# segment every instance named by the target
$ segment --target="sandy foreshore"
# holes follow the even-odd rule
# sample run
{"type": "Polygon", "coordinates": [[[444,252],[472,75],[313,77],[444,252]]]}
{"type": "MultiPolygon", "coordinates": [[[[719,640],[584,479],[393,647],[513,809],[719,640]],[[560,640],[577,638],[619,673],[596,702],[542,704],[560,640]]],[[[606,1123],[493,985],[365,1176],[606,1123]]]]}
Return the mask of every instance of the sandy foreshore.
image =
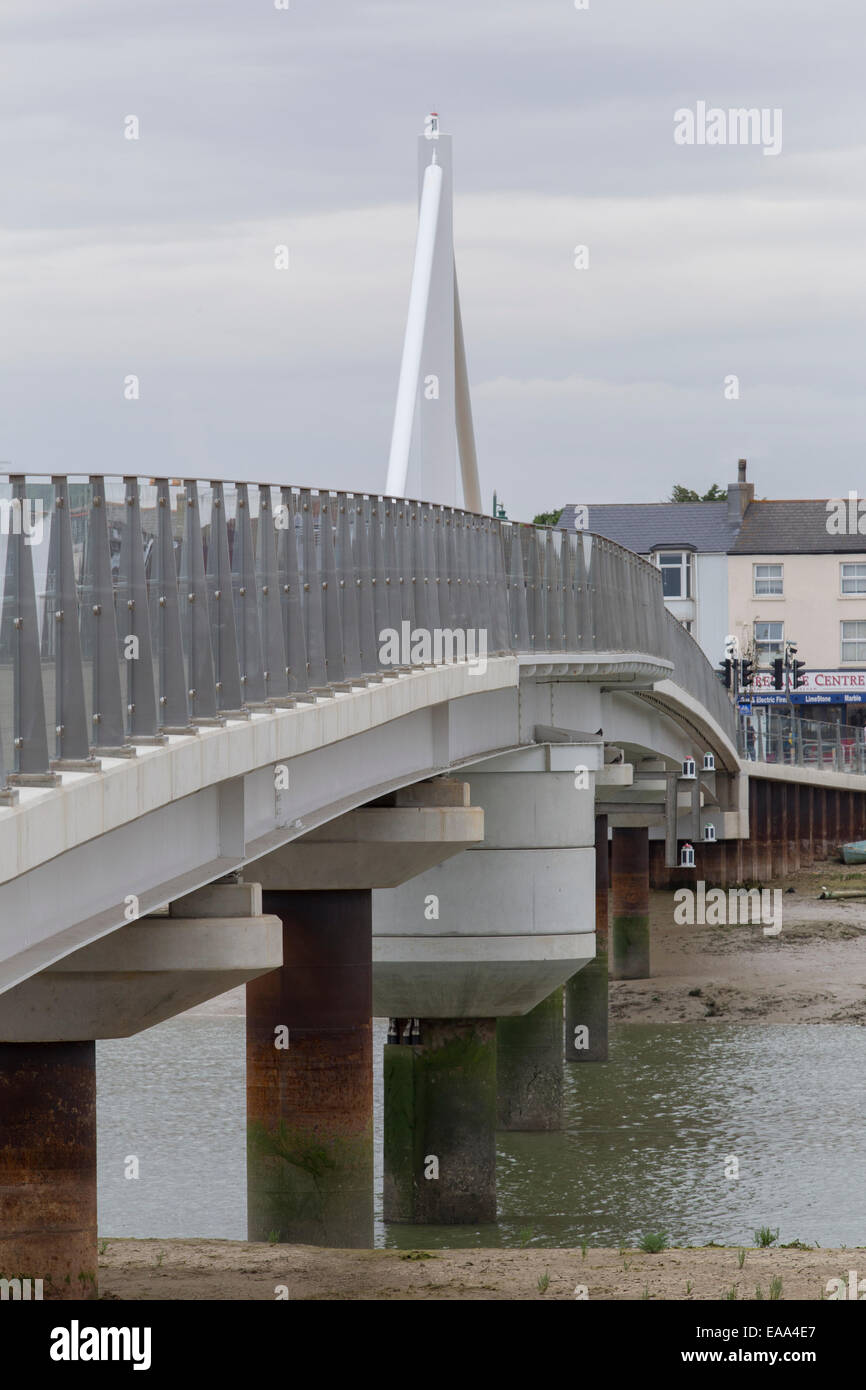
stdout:
{"type": "Polygon", "coordinates": [[[866,1248],[838,1250],[746,1249],[741,1269],[737,1247],[676,1248],[653,1256],[634,1250],[582,1249],[338,1250],[211,1240],[117,1240],[109,1241],[100,1260],[100,1295],[102,1299],[147,1300],[484,1300],[708,1300],[728,1299],[733,1288],[739,1300],[769,1299],[774,1279],[781,1279],[780,1300],[821,1300],[832,1278],[847,1278],[851,1269],[866,1275],[866,1248]]]}
{"type": "Polygon", "coordinates": [[[866,872],[832,862],[775,884],[781,891],[782,918],[778,935],[765,935],[760,925],[675,925],[673,892],[651,894],[651,977],[644,980],[610,982],[610,1017],[613,1022],[671,1023],[734,1022],[866,1024],[866,900],[819,900],[820,888],[866,888],[866,872]]]}

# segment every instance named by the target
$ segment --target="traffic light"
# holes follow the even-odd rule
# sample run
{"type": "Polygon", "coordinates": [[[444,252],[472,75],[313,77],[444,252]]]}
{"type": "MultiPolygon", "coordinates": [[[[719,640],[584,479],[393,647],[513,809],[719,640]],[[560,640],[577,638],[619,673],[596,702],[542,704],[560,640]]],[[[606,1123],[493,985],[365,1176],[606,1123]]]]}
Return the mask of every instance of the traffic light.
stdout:
{"type": "Polygon", "coordinates": [[[752,685],[754,678],[754,670],[752,661],[747,659],[741,659],[741,678],[740,683],[743,688],[752,685]]]}
{"type": "Polygon", "coordinates": [[[797,660],[793,660],[791,665],[792,679],[792,689],[796,689],[806,685],[805,669],[806,665],[805,661],[797,660]]]}
{"type": "Polygon", "coordinates": [[[784,688],[784,662],[783,658],[776,658],[773,662],[773,685],[775,689],[780,690],[784,688]]]}
{"type": "Polygon", "coordinates": [[[732,681],[732,660],[726,659],[719,663],[719,677],[726,688],[730,689],[732,681]]]}

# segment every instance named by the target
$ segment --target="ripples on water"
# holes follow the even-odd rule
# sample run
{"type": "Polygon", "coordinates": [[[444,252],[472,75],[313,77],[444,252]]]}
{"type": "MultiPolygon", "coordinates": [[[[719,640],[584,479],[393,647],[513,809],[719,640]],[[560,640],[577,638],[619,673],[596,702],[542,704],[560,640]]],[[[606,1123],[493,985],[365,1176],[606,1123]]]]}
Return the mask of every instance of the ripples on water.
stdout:
{"type": "MultiPolygon", "coordinates": [[[[608,1065],[566,1065],[565,1128],[557,1134],[501,1134],[498,1138],[499,1224],[480,1228],[385,1227],[381,1223],[381,1145],[376,1152],[376,1243],[405,1247],[537,1244],[565,1246],[633,1244],[644,1232],[666,1230],[672,1244],[751,1243],[757,1226],[780,1227],[780,1241],[798,1239],[827,1246],[866,1244],[866,1125],[866,1029],[848,1025],[658,1027],[618,1025],[608,1065]],[[724,1177],[728,1155],[739,1158],[739,1179],[724,1177]]],[[[245,1046],[243,1018],[178,1018],[128,1040],[97,1043],[99,1220],[101,1236],[191,1236],[245,1239],[245,1046]],[[123,1178],[125,1159],[139,1157],[140,1179],[123,1178]]],[[[381,1136],[381,1055],[386,1025],[376,1020],[376,1132],[381,1136]]]]}

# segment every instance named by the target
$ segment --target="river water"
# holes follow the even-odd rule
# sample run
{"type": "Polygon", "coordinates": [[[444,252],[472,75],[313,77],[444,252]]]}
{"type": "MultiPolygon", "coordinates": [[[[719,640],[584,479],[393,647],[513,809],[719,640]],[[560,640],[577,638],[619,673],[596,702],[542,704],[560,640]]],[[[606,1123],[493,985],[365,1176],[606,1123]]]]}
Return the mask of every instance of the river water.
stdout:
{"type": "MultiPolygon", "coordinates": [[[[499,1223],[488,1227],[384,1227],[381,1218],[381,1056],[386,1023],[375,1021],[376,1207],[376,1243],[404,1247],[555,1245],[631,1246],[646,1232],[666,1231],[672,1245],[752,1243],[758,1226],[779,1227],[781,1243],[797,1239],[827,1247],[866,1245],[866,1039],[866,1029],[853,1025],[617,1025],[608,1064],[566,1065],[564,1129],[556,1134],[499,1134],[498,1139],[499,1223]]],[[[245,1238],[245,1034],[243,1017],[182,1016],[127,1040],[97,1043],[99,1216],[100,1236],[245,1238]],[[139,1159],[138,1179],[123,1176],[131,1156],[139,1159]]]]}

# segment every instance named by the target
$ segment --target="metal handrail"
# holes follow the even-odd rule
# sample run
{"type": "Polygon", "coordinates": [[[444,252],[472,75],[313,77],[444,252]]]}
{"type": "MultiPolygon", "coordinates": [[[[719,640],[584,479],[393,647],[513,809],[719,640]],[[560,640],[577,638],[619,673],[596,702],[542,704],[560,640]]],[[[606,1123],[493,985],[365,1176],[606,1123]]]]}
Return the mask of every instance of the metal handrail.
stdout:
{"type": "Polygon", "coordinates": [[[737,734],[739,754],[747,761],[812,767],[866,775],[866,729],[829,721],[803,719],[781,714],[770,707],[762,707],[760,713],[740,714],[737,734]]]}
{"type": "Polygon", "coordinates": [[[52,783],[59,771],[98,766],[99,756],[132,756],[136,746],[258,710],[310,701],[352,682],[414,663],[517,653],[633,653],[674,663],[673,678],[705,705],[733,740],[736,718],[701,650],[665,608],[658,568],[603,537],[500,520],[456,508],[373,494],[256,484],[92,474],[35,478],[13,473],[0,480],[0,794],[8,803],[18,785],[52,783]]]}

